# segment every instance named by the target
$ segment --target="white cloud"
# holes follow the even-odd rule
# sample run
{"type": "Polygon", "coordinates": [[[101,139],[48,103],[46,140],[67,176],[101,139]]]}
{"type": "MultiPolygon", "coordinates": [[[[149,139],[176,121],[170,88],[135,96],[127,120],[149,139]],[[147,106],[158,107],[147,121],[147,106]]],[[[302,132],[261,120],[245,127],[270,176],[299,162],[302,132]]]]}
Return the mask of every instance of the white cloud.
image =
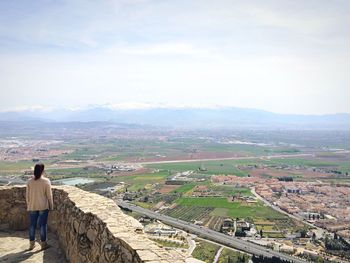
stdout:
{"type": "Polygon", "coordinates": [[[55,108],[54,107],[39,105],[22,105],[20,106],[19,106],[7,108],[0,109],[0,112],[6,112],[10,111],[15,112],[22,112],[27,111],[31,112],[35,111],[48,112],[55,110],[55,108]]]}
{"type": "Polygon", "coordinates": [[[259,108],[278,112],[307,113],[350,112],[350,106],[344,99],[350,96],[347,84],[350,80],[350,49],[348,25],[350,19],[344,15],[350,9],[348,5],[329,4],[324,1],[317,1],[317,8],[303,1],[255,1],[251,2],[239,1],[140,1],[87,2],[66,1],[64,5],[56,6],[52,3],[15,13],[11,14],[10,9],[0,12],[0,107],[4,109],[41,104],[45,107],[62,107],[77,109],[93,104],[119,108],[142,108],[170,106],[175,107],[213,107],[217,105],[259,108]]]}

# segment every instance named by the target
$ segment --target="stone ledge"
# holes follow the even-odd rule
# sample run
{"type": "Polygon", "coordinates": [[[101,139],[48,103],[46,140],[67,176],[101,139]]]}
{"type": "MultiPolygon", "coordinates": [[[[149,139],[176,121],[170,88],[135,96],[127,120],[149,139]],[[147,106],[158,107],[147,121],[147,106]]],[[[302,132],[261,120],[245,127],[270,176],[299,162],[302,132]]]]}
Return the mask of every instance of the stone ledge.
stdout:
{"type": "MultiPolygon", "coordinates": [[[[54,210],[49,213],[49,229],[57,234],[60,245],[64,251],[68,260],[73,263],[78,262],[185,262],[185,256],[174,251],[169,251],[159,247],[156,243],[148,239],[144,233],[137,233],[135,231],[143,228],[141,224],[133,218],[124,214],[120,209],[112,200],[96,194],[84,191],[75,187],[69,186],[53,186],[54,206],[54,210]]],[[[0,226],[7,227],[11,229],[20,230],[26,229],[28,225],[28,216],[26,211],[25,196],[25,186],[0,186],[0,226]]]]}

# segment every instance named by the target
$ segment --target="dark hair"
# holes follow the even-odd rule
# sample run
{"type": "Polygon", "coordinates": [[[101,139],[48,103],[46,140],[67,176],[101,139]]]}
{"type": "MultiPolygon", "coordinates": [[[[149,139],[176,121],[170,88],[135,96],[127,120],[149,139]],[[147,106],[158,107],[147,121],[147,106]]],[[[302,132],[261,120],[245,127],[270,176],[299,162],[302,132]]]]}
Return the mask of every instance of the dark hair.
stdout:
{"type": "Polygon", "coordinates": [[[44,166],[45,168],[44,164],[40,163],[38,164],[36,164],[34,169],[34,173],[35,179],[36,180],[40,178],[44,170],[44,166]]]}

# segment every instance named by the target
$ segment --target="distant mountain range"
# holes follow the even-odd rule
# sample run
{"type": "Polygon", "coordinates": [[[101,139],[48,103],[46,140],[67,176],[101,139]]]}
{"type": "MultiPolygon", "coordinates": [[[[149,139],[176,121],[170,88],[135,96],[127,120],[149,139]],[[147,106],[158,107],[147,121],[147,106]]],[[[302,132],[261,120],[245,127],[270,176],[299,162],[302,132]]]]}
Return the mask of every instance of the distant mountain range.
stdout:
{"type": "Polygon", "coordinates": [[[113,109],[106,107],[94,107],[86,109],[74,111],[65,109],[49,111],[49,112],[37,110],[33,111],[0,112],[0,121],[33,121],[56,122],[94,122],[98,121],[145,125],[191,129],[192,128],[196,129],[201,128],[205,129],[216,128],[240,129],[244,128],[253,129],[311,129],[340,130],[350,130],[350,114],[346,113],[323,115],[303,115],[279,114],[261,110],[230,107],[214,108],[215,109],[203,108],[161,108],[139,109],[113,109]]]}

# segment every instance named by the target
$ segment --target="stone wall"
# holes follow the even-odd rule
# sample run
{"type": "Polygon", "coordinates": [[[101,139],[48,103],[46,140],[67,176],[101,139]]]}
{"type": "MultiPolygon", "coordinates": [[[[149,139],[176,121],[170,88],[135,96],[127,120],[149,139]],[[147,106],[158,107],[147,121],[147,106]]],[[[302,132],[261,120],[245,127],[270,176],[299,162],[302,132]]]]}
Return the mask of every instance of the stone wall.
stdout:
{"type": "Polygon", "coordinates": [[[4,230],[8,229],[15,230],[27,230],[29,223],[29,217],[26,208],[25,191],[25,187],[10,187],[0,186],[0,230],[4,230]]]}
{"type": "MultiPolygon", "coordinates": [[[[159,247],[157,244],[147,238],[142,232],[137,231],[143,227],[138,221],[131,217],[124,214],[116,204],[110,199],[69,186],[58,186],[53,188],[54,202],[54,211],[50,211],[49,216],[49,230],[57,234],[60,245],[65,252],[67,258],[71,263],[90,262],[185,262],[184,255],[180,254],[173,250],[169,251],[159,247]]],[[[25,187],[17,186],[2,186],[0,189],[0,227],[18,230],[23,230],[28,228],[28,216],[26,211],[25,194],[25,187]]]]}

